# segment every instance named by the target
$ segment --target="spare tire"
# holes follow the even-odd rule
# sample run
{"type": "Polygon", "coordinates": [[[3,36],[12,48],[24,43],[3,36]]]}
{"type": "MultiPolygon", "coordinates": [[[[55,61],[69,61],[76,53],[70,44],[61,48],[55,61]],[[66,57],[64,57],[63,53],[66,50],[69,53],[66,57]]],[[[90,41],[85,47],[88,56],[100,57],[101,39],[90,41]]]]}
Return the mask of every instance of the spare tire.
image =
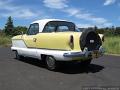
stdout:
{"type": "Polygon", "coordinates": [[[82,33],[81,37],[80,38],[80,45],[82,52],[86,46],[87,47],[89,51],[98,50],[99,48],[102,44],[102,42],[97,32],[95,31],[97,30],[91,29],[85,29],[82,33]]]}

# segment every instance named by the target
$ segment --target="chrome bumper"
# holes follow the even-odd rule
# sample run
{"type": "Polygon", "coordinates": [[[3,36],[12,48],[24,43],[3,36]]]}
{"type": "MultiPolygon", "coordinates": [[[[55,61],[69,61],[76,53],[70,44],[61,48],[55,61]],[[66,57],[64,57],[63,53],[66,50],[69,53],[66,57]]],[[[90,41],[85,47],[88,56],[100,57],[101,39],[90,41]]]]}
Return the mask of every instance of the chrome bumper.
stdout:
{"type": "Polygon", "coordinates": [[[105,51],[105,50],[102,46],[98,49],[100,50],[90,51],[89,52],[87,48],[85,48],[84,51],[80,52],[76,52],[64,53],[63,56],[66,57],[72,58],[77,57],[82,57],[87,58],[91,57],[92,59],[94,53],[95,55],[95,52],[98,52],[96,54],[99,54],[95,56],[97,57],[94,58],[97,58],[103,55],[105,51]]]}

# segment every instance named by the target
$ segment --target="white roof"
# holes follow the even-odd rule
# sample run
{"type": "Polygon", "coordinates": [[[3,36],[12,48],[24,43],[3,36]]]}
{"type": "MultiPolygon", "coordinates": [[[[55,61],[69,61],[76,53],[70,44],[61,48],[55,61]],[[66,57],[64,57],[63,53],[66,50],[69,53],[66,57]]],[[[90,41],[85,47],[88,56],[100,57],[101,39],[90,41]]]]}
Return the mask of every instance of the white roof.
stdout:
{"type": "Polygon", "coordinates": [[[35,23],[39,23],[39,32],[42,32],[44,28],[44,27],[48,22],[53,21],[66,21],[68,20],[55,19],[41,19],[43,20],[38,20],[31,23],[31,24],[35,23]]]}

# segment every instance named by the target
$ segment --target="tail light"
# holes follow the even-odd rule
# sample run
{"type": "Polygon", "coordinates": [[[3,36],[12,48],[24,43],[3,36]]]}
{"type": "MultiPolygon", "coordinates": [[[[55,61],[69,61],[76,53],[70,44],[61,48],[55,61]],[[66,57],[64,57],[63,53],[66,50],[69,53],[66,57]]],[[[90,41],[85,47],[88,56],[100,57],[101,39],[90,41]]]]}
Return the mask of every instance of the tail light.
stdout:
{"type": "Polygon", "coordinates": [[[72,50],[74,47],[74,38],[72,34],[70,37],[70,39],[69,44],[72,50]]]}

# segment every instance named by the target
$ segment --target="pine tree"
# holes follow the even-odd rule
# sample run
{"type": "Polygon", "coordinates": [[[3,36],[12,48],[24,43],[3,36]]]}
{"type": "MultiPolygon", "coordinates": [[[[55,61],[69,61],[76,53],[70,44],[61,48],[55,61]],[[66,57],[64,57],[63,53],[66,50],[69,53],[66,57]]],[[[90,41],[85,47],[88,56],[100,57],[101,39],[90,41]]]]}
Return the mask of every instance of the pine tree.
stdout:
{"type": "Polygon", "coordinates": [[[13,30],[14,28],[13,21],[11,16],[9,16],[7,22],[5,26],[5,34],[8,35],[12,35],[13,30]]]}

